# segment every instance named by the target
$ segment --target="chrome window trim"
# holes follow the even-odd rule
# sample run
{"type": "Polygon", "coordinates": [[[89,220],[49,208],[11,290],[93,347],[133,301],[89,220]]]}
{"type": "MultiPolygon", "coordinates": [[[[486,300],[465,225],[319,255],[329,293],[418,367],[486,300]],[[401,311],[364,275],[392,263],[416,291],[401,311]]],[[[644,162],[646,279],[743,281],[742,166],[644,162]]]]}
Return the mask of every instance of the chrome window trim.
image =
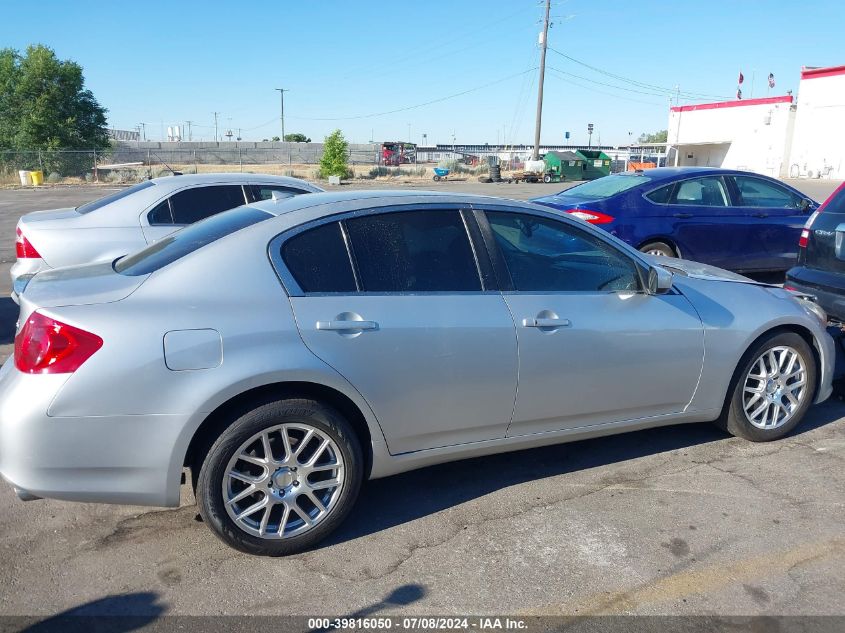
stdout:
{"type": "Polygon", "coordinates": [[[499,294],[498,289],[487,289],[479,264],[477,252],[463,212],[471,210],[467,203],[418,203],[398,204],[381,207],[372,207],[325,216],[299,225],[282,232],[272,238],[268,245],[268,257],[287,295],[291,297],[347,296],[461,296],[499,294]],[[362,291],[357,269],[354,259],[354,251],[343,221],[355,218],[392,213],[420,211],[439,211],[454,211],[459,214],[472,254],[481,290],[457,291],[376,291],[362,291]],[[282,258],[281,251],[285,242],[306,231],[333,222],[340,222],[341,234],[349,256],[357,290],[353,292],[304,292],[291,273],[282,258]]]}

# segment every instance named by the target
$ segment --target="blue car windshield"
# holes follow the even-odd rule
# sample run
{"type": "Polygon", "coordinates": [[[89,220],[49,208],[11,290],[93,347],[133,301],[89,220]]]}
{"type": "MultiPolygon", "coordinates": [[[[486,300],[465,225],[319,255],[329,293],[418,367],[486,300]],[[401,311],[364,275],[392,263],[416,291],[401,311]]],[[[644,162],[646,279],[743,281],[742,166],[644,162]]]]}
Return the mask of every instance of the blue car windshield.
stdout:
{"type": "Polygon", "coordinates": [[[608,198],[635,187],[646,184],[652,180],[650,177],[639,174],[617,174],[596,179],[560,192],[562,196],[589,199],[597,199],[608,198]]]}

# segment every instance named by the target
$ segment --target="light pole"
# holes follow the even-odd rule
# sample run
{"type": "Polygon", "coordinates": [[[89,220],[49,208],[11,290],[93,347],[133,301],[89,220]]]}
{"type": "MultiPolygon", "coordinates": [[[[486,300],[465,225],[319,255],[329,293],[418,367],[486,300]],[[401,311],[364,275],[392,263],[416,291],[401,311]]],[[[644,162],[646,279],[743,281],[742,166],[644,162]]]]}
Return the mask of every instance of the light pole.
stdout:
{"type": "Polygon", "coordinates": [[[275,90],[280,91],[280,109],[281,131],[281,141],[285,140],[284,112],[284,92],[289,91],[288,89],[276,88],[275,90]]]}

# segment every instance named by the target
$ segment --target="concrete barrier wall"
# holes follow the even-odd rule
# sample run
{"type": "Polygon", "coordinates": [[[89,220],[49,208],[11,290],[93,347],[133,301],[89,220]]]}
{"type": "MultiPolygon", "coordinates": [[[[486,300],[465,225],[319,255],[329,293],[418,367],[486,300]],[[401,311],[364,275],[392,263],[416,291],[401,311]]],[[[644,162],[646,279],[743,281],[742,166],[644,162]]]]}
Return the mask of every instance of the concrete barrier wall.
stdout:
{"type": "MultiPolygon", "coordinates": [[[[323,143],[247,142],[117,142],[109,160],[116,163],[140,162],[156,164],[163,162],[179,164],[217,164],[228,165],[251,164],[318,164],[323,152],[323,143]]],[[[356,144],[349,146],[349,159],[352,164],[377,164],[378,160],[379,146],[372,144],[356,144]]]]}

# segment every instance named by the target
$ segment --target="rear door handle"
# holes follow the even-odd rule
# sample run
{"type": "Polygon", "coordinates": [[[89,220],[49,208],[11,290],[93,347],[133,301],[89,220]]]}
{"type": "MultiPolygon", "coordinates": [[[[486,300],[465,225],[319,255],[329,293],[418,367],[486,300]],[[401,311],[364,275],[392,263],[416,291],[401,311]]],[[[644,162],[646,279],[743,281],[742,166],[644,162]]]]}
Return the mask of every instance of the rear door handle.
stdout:
{"type": "Polygon", "coordinates": [[[326,331],[351,331],[374,330],[378,330],[378,323],[374,321],[362,320],[333,320],[329,321],[316,321],[316,329],[326,331]]]}
{"type": "Polygon", "coordinates": [[[548,328],[571,327],[571,321],[567,319],[542,317],[536,317],[534,318],[526,318],[522,320],[522,326],[525,327],[548,328]]]}
{"type": "Polygon", "coordinates": [[[674,216],[672,217],[683,219],[688,219],[693,217],[693,213],[676,213],[672,215],[674,216]]]}

